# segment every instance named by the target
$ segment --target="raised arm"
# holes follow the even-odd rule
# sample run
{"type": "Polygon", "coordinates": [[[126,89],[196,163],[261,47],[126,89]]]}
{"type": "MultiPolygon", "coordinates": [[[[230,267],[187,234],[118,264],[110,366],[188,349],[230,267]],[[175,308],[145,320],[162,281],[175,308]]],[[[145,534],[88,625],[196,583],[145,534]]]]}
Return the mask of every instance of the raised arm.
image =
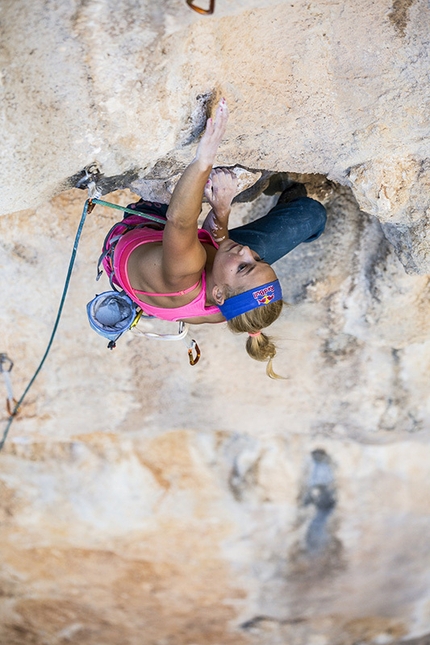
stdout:
{"type": "Polygon", "coordinates": [[[165,279],[173,284],[180,281],[182,277],[195,274],[203,268],[206,259],[205,252],[197,237],[197,221],[200,213],[204,189],[212,168],[218,148],[226,129],[228,117],[228,111],[226,103],[222,98],[217,109],[215,119],[208,119],[205,131],[198,146],[195,158],[185,170],[173,192],[167,213],[167,221],[163,236],[163,272],[165,279]]]}

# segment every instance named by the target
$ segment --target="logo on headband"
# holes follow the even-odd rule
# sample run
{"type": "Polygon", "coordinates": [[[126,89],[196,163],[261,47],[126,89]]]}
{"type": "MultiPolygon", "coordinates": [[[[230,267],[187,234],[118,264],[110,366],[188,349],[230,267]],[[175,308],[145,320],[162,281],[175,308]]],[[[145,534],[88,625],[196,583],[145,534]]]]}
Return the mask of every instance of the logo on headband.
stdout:
{"type": "Polygon", "coordinates": [[[273,284],[266,287],[252,292],[252,295],[259,305],[266,305],[273,301],[275,297],[275,290],[273,284]]]}

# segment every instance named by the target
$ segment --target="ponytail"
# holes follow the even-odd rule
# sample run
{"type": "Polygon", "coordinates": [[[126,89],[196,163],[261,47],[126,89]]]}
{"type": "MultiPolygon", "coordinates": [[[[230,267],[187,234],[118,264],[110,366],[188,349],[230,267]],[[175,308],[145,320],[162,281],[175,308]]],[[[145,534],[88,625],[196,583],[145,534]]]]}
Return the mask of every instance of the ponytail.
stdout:
{"type": "Polygon", "coordinates": [[[282,299],[244,313],[229,320],[227,324],[231,331],[235,333],[248,333],[249,335],[246,344],[246,349],[249,356],[258,361],[267,361],[266,373],[270,378],[275,379],[283,378],[274,372],[272,363],[273,359],[276,354],[276,346],[268,336],[260,331],[274,322],[279,316],[282,310],[283,303],[282,299]]]}

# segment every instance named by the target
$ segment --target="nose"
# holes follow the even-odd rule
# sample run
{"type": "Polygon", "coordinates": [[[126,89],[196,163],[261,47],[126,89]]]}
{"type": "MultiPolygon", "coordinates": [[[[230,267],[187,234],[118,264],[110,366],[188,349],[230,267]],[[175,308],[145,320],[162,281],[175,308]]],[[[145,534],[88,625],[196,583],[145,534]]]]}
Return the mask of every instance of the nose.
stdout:
{"type": "Polygon", "coordinates": [[[249,246],[242,246],[238,254],[241,255],[251,255],[251,251],[249,246]]]}

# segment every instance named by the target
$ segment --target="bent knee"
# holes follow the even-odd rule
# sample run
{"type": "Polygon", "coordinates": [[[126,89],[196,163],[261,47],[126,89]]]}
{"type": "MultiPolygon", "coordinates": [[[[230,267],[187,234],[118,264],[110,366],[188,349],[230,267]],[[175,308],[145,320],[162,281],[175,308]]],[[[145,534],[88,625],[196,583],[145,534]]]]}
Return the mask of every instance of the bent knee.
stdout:
{"type": "Polygon", "coordinates": [[[319,202],[313,199],[308,198],[310,203],[309,206],[316,223],[318,223],[320,228],[324,229],[327,219],[327,215],[325,207],[319,202]]]}
{"type": "Polygon", "coordinates": [[[308,201],[307,207],[308,213],[312,218],[312,220],[314,231],[313,239],[319,237],[324,230],[327,222],[327,212],[323,205],[310,197],[305,197],[308,201]]]}
{"type": "Polygon", "coordinates": [[[306,210],[306,215],[311,224],[312,232],[311,236],[305,241],[312,241],[318,238],[323,232],[325,228],[327,220],[327,215],[325,207],[319,202],[309,197],[300,198],[307,204],[302,203],[306,210]]]}

